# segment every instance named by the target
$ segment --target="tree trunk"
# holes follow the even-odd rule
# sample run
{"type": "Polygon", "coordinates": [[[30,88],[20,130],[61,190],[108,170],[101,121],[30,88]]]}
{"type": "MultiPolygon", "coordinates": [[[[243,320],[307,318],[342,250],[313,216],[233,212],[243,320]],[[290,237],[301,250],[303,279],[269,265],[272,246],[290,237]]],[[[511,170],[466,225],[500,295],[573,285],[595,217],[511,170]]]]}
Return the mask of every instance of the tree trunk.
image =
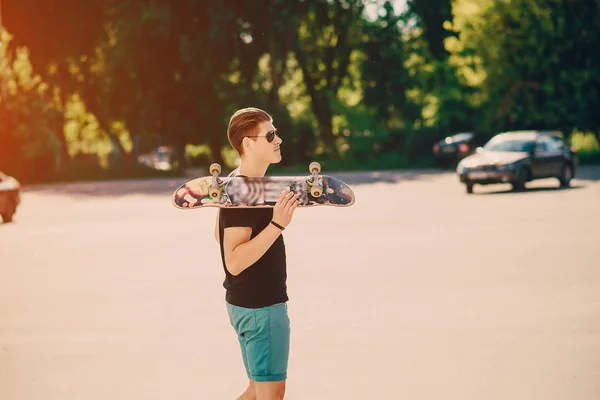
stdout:
{"type": "Polygon", "coordinates": [[[279,55],[276,46],[275,41],[272,37],[269,42],[270,62],[271,81],[272,85],[268,97],[268,105],[271,110],[275,110],[281,108],[281,103],[278,91],[281,85],[283,71],[285,71],[285,61],[284,66],[281,70],[278,67],[279,55]]]}
{"type": "Polygon", "coordinates": [[[210,141],[209,144],[212,154],[214,162],[220,164],[223,168],[224,164],[224,160],[221,153],[222,147],[221,143],[218,137],[213,136],[210,141]]]}
{"type": "Polygon", "coordinates": [[[322,102],[313,102],[313,111],[317,118],[319,125],[319,129],[320,135],[325,145],[325,148],[330,156],[334,158],[337,158],[339,154],[335,145],[335,137],[333,133],[333,123],[332,121],[333,117],[332,112],[327,102],[323,101],[324,105],[320,107],[316,105],[322,102]]]}
{"type": "Polygon", "coordinates": [[[177,166],[177,170],[180,171],[184,171],[187,167],[188,166],[187,162],[187,158],[185,152],[185,148],[186,146],[184,142],[179,141],[173,146],[174,151],[173,155],[175,160],[174,160],[177,166]]]}
{"type": "Polygon", "coordinates": [[[335,140],[333,133],[333,127],[332,122],[333,114],[326,91],[320,91],[316,89],[316,84],[310,73],[308,66],[308,60],[298,44],[297,45],[295,52],[298,63],[304,76],[304,80],[308,93],[311,98],[311,108],[316,117],[319,124],[319,128],[321,139],[324,143],[327,151],[332,157],[338,157],[337,149],[334,144],[335,140]]]}

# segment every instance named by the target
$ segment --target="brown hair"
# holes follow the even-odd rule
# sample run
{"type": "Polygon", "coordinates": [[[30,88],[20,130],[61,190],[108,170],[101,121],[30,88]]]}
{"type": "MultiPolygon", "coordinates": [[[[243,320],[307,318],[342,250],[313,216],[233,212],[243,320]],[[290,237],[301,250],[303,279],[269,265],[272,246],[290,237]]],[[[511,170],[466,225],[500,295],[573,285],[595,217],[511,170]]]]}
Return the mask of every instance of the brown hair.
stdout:
{"type": "Polygon", "coordinates": [[[272,121],[272,118],[269,114],[262,110],[257,108],[250,107],[248,108],[240,109],[234,113],[230,120],[227,133],[229,142],[236,151],[241,155],[243,155],[242,141],[247,135],[253,135],[259,123],[272,121]]]}

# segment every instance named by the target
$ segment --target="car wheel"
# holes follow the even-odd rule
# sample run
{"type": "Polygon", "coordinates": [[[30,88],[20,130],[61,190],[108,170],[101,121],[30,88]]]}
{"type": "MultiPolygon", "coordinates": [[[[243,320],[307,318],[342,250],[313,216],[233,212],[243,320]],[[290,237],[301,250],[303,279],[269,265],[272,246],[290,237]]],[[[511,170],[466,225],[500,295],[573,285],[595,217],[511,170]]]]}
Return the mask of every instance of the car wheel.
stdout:
{"type": "Polygon", "coordinates": [[[572,178],[572,168],[569,164],[565,164],[562,168],[560,177],[558,178],[560,182],[560,186],[563,187],[568,187],[570,186],[570,182],[572,178]]]}
{"type": "Polygon", "coordinates": [[[13,221],[13,217],[15,213],[16,209],[16,206],[11,201],[7,210],[1,214],[2,219],[4,223],[8,223],[13,221]]]}
{"type": "Polygon", "coordinates": [[[474,184],[470,182],[467,182],[466,185],[466,191],[468,194],[472,194],[473,192],[473,188],[474,184]]]}
{"type": "Polygon", "coordinates": [[[512,187],[513,191],[521,191],[525,190],[525,185],[527,181],[528,177],[528,172],[527,168],[523,167],[521,167],[517,175],[516,180],[512,182],[512,187]]]}
{"type": "Polygon", "coordinates": [[[8,211],[6,212],[1,214],[2,218],[4,223],[8,223],[13,221],[13,215],[12,211],[8,211]]]}

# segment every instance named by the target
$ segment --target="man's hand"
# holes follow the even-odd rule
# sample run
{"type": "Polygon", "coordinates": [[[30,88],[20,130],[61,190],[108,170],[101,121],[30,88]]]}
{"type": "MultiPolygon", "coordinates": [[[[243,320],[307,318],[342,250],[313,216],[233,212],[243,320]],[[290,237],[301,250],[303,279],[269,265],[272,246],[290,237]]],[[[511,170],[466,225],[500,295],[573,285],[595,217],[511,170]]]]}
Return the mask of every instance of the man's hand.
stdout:
{"type": "Polygon", "coordinates": [[[285,228],[289,225],[292,219],[295,210],[299,204],[298,197],[299,199],[299,194],[295,194],[289,190],[285,190],[280,196],[274,207],[273,216],[273,221],[278,224],[285,228]]]}

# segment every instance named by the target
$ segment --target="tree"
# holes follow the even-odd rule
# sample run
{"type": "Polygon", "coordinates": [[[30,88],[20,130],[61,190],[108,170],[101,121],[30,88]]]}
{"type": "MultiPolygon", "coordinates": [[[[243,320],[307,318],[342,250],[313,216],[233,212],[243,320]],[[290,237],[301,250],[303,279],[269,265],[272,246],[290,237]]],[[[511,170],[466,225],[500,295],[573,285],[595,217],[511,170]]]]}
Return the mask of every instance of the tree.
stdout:
{"type": "Polygon", "coordinates": [[[448,54],[444,44],[445,40],[452,34],[444,28],[444,23],[447,21],[452,22],[452,4],[451,0],[407,0],[410,12],[417,16],[417,25],[422,29],[423,35],[428,45],[429,50],[432,56],[438,61],[445,60],[448,54]]]}
{"type": "Polygon", "coordinates": [[[9,174],[14,174],[23,180],[47,178],[55,171],[60,150],[61,141],[56,132],[61,132],[62,111],[56,95],[56,91],[42,80],[39,75],[34,74],[28,51],[22,48],[14,49],[11,43],[11,36],[5,32],[0,32],[3,44],[0,48],[0,57],[1,62],[0,76],[5,89],[0,97],[0,144],[0,169],[9,174]]]}
{"type": "Polygon", "coordinates": [[[489,119],[498,129],[526,128],[549,129],[561,129],[568,134],[575,128],[593,131],[598,138],[600,127],[600,116],[595,112],[600,98],[600,56],[597,52],[588,50],[600,47],[600,1],[577,0],[566,3],[556,0],[513,0],[494,3],[483,12],[481,29],[473,38],[471,49],[480,55],[487,76],[483,84],[488,94],[487,108],[489,119]]]}
{"type": "MultiPolygon", "coordinates": [[[[28,47],[32,67],[45,82],[60,88],[59,94],[61,103],[64,105],[70,95],[77,92],[80,85],[86,81],[85,76],[90,70],[85,66],[93,62],[93,57],[96,45],[107,38],[103,23],[105,2],[101,0],[88,0],[84,2],[76,0],[62,0],[58,2],[29,0],[2,0],[2,22],[12,34],[13,49],[28,47]]],[[[57,139],[63,143],[62,147],[66,148],[61,134],[62,126],[56,134],[57,139]]]]}
{"type": "Polygon", "coordinates": [[[333,128],[333,107],[338,95],[339,90],[347,74],[352,52],[359,48],[361,39],[361,25],[364,6],[363,2],[359,0],[314,0],[305,2],[308,9],[307,17],[302,24],[294,46],[294,54],[302,71],[305,84],[311,99],[311,108],[318,122],[320,134],[326,148],[332,156],[338,155],[333,128]]]}
{"type": "Polygon", "coordinates": [[[405,95],[409,87],[409,76],[404,64],[406,60],[404,44],[399,26],[402,17],[394,14],[394,10],[390,2],[386,2],[384,6],[385,14],[381,16],[374,22],[365,25],[364,32],[365,40],[362,46],[365,57],[361,65],[361,72],[364,89],[364,101],[366,105],[373,107],[376,119],[383,120],[388,129],[402,127],[407,119],[412,120],[418,117],[418,110],[405,95]]]}

